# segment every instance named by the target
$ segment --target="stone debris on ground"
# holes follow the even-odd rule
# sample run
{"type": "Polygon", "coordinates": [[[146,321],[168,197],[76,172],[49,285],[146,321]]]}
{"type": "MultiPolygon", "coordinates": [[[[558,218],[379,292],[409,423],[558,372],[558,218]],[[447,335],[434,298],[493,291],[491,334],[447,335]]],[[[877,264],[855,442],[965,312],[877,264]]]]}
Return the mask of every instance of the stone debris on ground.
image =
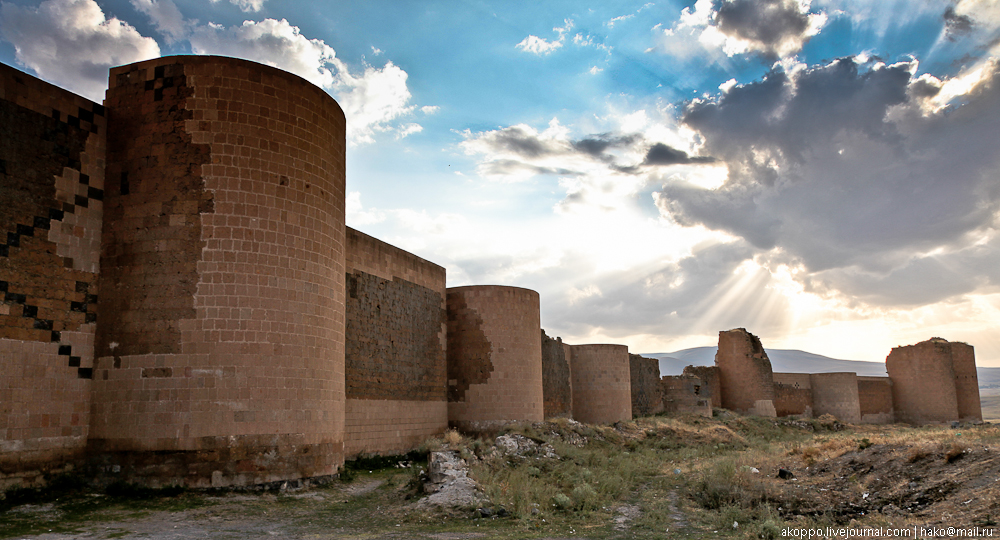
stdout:
{"type": "Polygon", "coordinates": [[[529,438],[519,434],[507,434],[497,437],[495,441],[496,447],[504,456],[512,457],[556,458],[559,457],[554,448],[548,443],[539,443],[529,438]]]}
{"type": "Polygon", "coordinates": [[[484,502],[485,497],[479,492],[476,482],[468,476],[469,470],[469,464],[455,451],[443,451],[441,452],[431,452],[428,461],[427,480],[423,486],[424,492],[430,495],[416,502],[416,507],[420,509],[432,509],[447,510],[472,508],[484,502]]]}

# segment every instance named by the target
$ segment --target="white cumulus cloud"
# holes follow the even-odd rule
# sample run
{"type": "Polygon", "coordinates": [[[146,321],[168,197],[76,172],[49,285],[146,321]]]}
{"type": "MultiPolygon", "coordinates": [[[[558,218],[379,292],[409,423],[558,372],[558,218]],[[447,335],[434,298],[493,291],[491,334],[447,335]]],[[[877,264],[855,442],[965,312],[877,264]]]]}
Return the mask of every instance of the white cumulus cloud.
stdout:
{"type": "Polygon", "coordinates": [[[93,0],[45,0],[36,7],[20,6],[7,3],[0,4],[0,37],[14,45],[18,62],[33,70],[42,78],[98,102],[102,101],[108,78],[108,69],[113,66],[154,58],[160,55],[160,48],[154,39],[142,36],[134,27],[116,18],[107,19],[99,5],[93,0]]]}

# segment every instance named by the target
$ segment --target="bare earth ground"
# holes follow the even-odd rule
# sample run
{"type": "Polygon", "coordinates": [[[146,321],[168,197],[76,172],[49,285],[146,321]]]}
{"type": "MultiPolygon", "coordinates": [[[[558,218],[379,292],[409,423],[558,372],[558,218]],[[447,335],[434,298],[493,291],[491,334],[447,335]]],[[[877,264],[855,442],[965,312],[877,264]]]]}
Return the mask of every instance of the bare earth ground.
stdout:
{"type": "Polygon", "coordinates": [[[713,419],[651,417],[609,428],[548,422],[519,428],[528,438],[551,443],[559,457],[499,454],[491,439],[477,441],[456,436],[438,444],[461,452],[473,465],[471,474],[491,498],[490,508],[507,507],[510,516],[485,518],[473,507],[432,514],[413,508],[420,496],[417,468],[358,471],[352,481],[296,492],[147,494],[134,498],[91,493],[66,494],[55,500],[42,496],[29,504],[0,506],[0,538],[68,539],[275,539],[456,540],[478,538],[588,539],[625,538],[783,538],[792,528],[975,528],[1000,536],[994,528],[1000,518],[1000,432],[994,425],[921,428],[898,426],[844,426],[830,422],[752,419],[725,414],[713,419]],[[792,471],[793,479],[778,478],[779,467],[792,471]],[[636,469],[622,472],[635,461],[636,469]]]}

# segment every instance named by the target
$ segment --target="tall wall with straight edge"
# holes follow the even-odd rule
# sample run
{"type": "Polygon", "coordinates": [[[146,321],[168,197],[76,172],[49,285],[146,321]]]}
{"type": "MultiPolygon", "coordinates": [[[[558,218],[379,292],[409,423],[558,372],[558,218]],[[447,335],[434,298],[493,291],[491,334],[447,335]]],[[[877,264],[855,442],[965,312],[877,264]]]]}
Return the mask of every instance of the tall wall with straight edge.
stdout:
{"type": "Polygon", "coordinates": [[[112,69],[106,103],[110,111],[100,303],[102,318],[97,337],[89,447],[96,469],[118,479],[153,485],[234,486],[335,474],[344,460],[344,365],[345,117],[340,107],[327,93],[302,78],[274,68],[234,58],[181,56],[160,58],[112,69]]]}
{"type": "Polygon", "coordinates": [[[892,382],[888,377],[868,376],[857,376],[857,382],[860,405],[861,423],[868,424],[889,424],[895,422],[892,397],[892,382]]]}
{"type": "Polygon", "coordinates": [[[581,422],[595,424],[604,424],[632,420],[632,410],[628,346],[613,344],[572,345],[571,366],[573,393],[573,418],[581,422]]]}
{"type": "Polygon", "coordinates": [[[32,486],[42,484],[45,476],[68,471],[83,455],[88,437],[94,336],[96,330],[100,243],[103,212],[106,121],[105,107],[0,63],[0,492],[12,486],[32,486]]]}
{"type": "Polygon", "coordinates": [[[448,412],[449,424],[462,430],[472,432],[492,429],[511,421],[542,421],[544,412],[539,294],[535,291],[511,286],[478,285],[447,288],[447,328],[448,412]]]}
{"type": "Polygon", "coordinates": [[[979,422],[983,421],[974,349],[973,346],[960,342],[950,342],[953,368],[955,379],[956,394],[959,420],[964,421],[979,422]]]}
{"type": "Polygon", "coordinates": [[[842,422],[846,423],[857,424],[861,422],[860,405],[856,373],[850,372],[837,372],[835,373],[815,373],[810,375],[812,391],[813,411],[816,416],[827,414],[832,415],[842,422]]]}
{"type": "Polygon", "coordinates": [[[570,365],[570,358],[567,347],[559,337],[551,338],[541,329],[543,378],[544,418],[572,417],[572,391],[570,365]]]}
{"type": "Polygon", "coordinates": [[[362,453],[388,455],[404,453],[418,446],[422,441],[447,429],[446,305],[445,268],[348,227],[346,234],[346,323],[345,382],[346,388],[345,455],[352,457],[362,453]]]}
{"type": "Polygon", "coordinates": [[[913,345],[894,347],[886,359],[886,368],[892,383],[893,407],[897,421],[918,425],[936,422],[950,422],[959,420],[958,403],[950,343],[940,338],[936,338],[913,345]]]}
{"type": "MultiPolygon", "coordinates": [[[[660,375],[658,359],[642,357],[641,355],[629,354],[630,374],[630,385],[632,413],[635,416],[647,416],[664,411],[664,394],[660,375]]],[[[700,379],[698,385],[700,390],[700,379]]]]}
{"type": "Polygon", "coordinates": [[[759,339],[744,329],[740,328],[727,331],[720,331],[716,363],[719,369],[720,386],[723,407],[740,413],[774,417],[776,413],[773,404],[774,396],[774,386],[772,368],[768,357],[759,339]]]}

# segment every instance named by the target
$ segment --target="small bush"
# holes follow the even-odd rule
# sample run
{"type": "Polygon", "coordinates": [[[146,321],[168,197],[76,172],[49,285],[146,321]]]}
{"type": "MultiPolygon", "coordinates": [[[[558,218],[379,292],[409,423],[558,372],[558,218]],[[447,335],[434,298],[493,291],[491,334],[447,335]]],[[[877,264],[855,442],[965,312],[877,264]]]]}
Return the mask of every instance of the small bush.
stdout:
{"type": "Polygon", "coordinates": [[[862,451],[872,446],[873,444],[868,438],[864,438],[859,441],[858,442],[858,451],[862,451]]]}
{"type": "Polygon", "coordinates": [[[948,463],[951,463],[963,457],[967,449],[966,445],[958,442],[954,442],[945,452],[945,458],[948,463]]]}
{"type": "Polygon", "coordinates": [[[575,508],[579,510],[592,510],[600,507],[598,494],[590,484],[582,484],[573,489],[571,494],[575,508]]]}
{"type": "Polygon", "coordinates": [[[568,510],[572,508],[573,504],[572,499],[563,493],[560,493],[555,495],[552,499],[553,506],[560,510],[568,510]]]}

